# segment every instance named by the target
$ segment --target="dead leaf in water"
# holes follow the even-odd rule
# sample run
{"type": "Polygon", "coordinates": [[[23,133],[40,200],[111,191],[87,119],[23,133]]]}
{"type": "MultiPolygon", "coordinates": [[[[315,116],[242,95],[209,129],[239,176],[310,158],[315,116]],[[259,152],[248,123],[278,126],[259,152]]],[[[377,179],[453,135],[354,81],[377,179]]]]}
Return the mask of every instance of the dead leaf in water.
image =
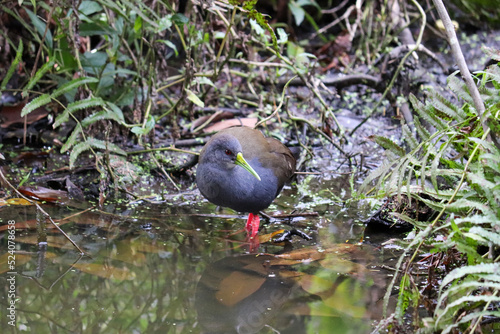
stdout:
{"type": "Polygon", "coordinates": [[[39,186],[30,187],[28,186],[22,186],[18,188],[19,192],[26,196],[32,197],[42,201],[53,202],[67,202],[70,200],[66,191],[56,190],[39,186]]]}
{"type": "Polygon", "coordinates": [[[13,198],[9,199],[0,199],[0,208],[1,206],[10,205],[21,205],[25,206],[34,205],[34,203],[30,202],[29,201],[22,198],[13,198]]]}

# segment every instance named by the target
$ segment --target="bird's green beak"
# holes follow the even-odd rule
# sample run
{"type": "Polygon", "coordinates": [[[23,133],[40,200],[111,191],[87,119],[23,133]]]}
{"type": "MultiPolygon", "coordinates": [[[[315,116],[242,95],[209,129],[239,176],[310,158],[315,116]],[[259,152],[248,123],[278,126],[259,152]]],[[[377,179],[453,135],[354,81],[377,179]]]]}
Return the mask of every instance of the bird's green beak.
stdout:
{"type": "Polygon", "coordinates": [[[261,181],[261,179],[259,175],[257,173],[247,162],[244,158],[241,152],[239,152],[236,157],[236,159],[235,164],[240,166],[243,168],[251,174],[260,181],[261,181]]]}

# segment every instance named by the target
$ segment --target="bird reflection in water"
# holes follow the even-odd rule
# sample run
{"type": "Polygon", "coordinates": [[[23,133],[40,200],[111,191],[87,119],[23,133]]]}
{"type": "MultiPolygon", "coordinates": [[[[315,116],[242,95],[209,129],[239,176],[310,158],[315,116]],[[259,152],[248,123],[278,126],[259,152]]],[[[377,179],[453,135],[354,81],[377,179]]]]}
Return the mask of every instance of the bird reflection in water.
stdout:
{"type": "Polygon", "coordinates": [[[222,259],[210,265],[203,274],[196,289],[196,307],[198,314],[198,320],[205,333],[215,333],[219,334],[232,333],[244,334],[257,333],[263,328],[270,325],[280,309],[287,300],[294,284],[293,280],[280,277],[279,266],[273,266],[272,263],[275,257],[271,255],[262,255],[258,256],[254,254],[235,257],[230,257],[222,259]]]}

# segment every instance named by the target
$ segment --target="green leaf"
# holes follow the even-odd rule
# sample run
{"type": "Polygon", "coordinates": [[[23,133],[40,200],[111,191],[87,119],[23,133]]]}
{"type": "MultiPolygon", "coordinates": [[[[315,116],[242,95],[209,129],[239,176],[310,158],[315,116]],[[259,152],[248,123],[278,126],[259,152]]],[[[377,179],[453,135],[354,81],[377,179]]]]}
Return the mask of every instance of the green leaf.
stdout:
{"type": "Polygon", "coordinates": [[[180,13],[177,13],[173,15],[171,19],[174,23],[181,26],[186,24],[189,23],[189,19],[184,15],[180,13]]]}
{"type": "Polygon", "coordinates": [[[473,100],[464,82],[456,77],[456,75],[452,75],[447,78],[449,88],[456,94],[461,98],[465,100],[468,103],[473,106],[474,104],[473,100]]]}
{"type": "Polygon", "coordinates": [[[69,115],[70,115],[67,109],[64,109],[63,112],[56,116],[53,126],[54,130],[55,129],[61,125],[69,120],[69,115]]]}
{"type": "Polygon", "coordinates": [[[288,4],[289,9],[293,16],[295,21],[296,26],[300,26],[303,21],[305,16],[305,12],[303,8],[298,5],[295,1],[290,1],[288,4]]]}
{"type": "Polygon", "coordinates": [[[500,234],[496,232],[493,232],[484,228],[477,226],[473,226],[469,231],[469,233],[474,234],[476,234],[486,239],[488,243],[491,242],[497,245],[500,245],[500,234]]]}
{"type": "Polygon", "coordinates": [[[429,131],[422,125],[419,118],[415,116],[414,121],[415,127],[417,131],[418,134],[423,141],[428,141],[431,135],[429,131]]]}
{"type": "Polygon", "coordinates": [[[46,24],[40,19],[31,10],[26,7],[23,7],[26,12],[30,18],[31,20],[33,25],[42,39],[45,34],[45,43],[49,48],[51,51],[53,48],[53,38],[50,29],[46,29],[46,24]]]}
{"type": "Polygon", "coordinates": [[[279,37],[277,42],[279,43],[277,44],[286,44],[288,41],[288,35],[283,28],[277,28],[277,32],[279,37]]]}
{"type": "Polygon", "coordinates": [[[445,286],[453,281],[461,278],[467,275],[473,274],[484,273],[500,273],[500,263],[486,263],[484,264],[474,265],[457,268],[453,270],[447,275],[445,277],[442,282],[440,286],[440,293],[445,286]]]}
{"type": "Polygon", "coordinates": [[[410,149],[410,150],[414,150],[418,147],[418,143],[416,138],[415,137],[412,133],[410,129],[407,124],[404,124],[402,128],[403,136],[405,141],[408,145],[410,149]]]}
{"type": "Polygon", "coordinates": [[[215,89],[216,91],[217,89],[217,88],[213,82],[213,81],[206,77],[198,77],[194,80],[199,84],[204,84],[209,85],[215,89]]]}
{"type": "Polygon", "coordinates": [[[108,59],[108,57],[107,53],[98,51],[93,53],[89,52],[85,52],[81,57],[81,62],[83,67],[87,69],[92,73],[98,75],[96,74],[100,74],[94,70],[99,69],[103,67],[106,63],[108,59]]]}
{"type": "Polygon", "coordinates": [[[82,128],[80,124],[77,124],[71,135],[68,137],[65,143],[61,148],[61,153],[64,153],[74,146],[79,135],[79,134],[83,132],[82,128]]]}
{"type": "Polygon", "coordinates": [[[190,90],[189,89],[185,89],[187,94],[187,98],[196,105],[200,107],[204,107],[204,102],[199,99],[197,95],[190,90]]]}
{"type": "Polygon", "coordinates": [[[135,21],[134,24],[134,29],[135,33],[140,33],[138,32],[142,29],[143,23],[143,21],[141,17],[139,16],[137,16],[135,21]]]}
{"type": "Polygon", "coordinates": [[[87,117],[83,120],[81,122],[82,126],[85,127],[100,120],[109,119],[113,120],[120,124],[124,124],[124,117],[122,112],[119,108],[115,106],[117,108],[108,108],[106,109],[93,114],[87,117]]]}
{"type": "Polygon", "coordinates": [[[135,134],[140,136],[145,135],[151,132],[151,131],[154,127],[155,123],[155,118],[150,115],[147,122],[145,123],[144,127],[139,126],[133,127],[131,131],[135,134]]]}
{"type": "Polygon", "coordinates": [[[381,136],[376,136],[374,141],[385,149],[389,150],[395,154],[401,157],[405,155],[406,154],[404,149],[389,139],[381,136]]]}
{"type": "Polygon", "coordinates": [[[33,78],[29,81],[27,85],[24,89],[23,91],[23,95],[25,95],[25,92],[32,89],[35,85],[44,75],[48,71],[53,68],[54,62],[55,64],[54,58],[50,58],[48,62],[41,66],[41,67],[35,74],[33,78]]]}
{"type": "Polygon", "coordinates": [[[103,8],[98,2],[94,1],[82,1],[78,9],[79,13],[84,15],[87,16],[100,12],[104,9],[103,8]]]}
{"type": "Polygon", "coordinates": [[[17,47],[16,55],[14,60],[11,64],[5,76],[2,81],[1,85],[0,86],[0,90],[4,90],[6,87],[9,81],[16,69],[22,58],[23,48],[23,44],[22,39],[20,39],[18,49],[17,47]]]}
{"type": "Polygon", "coordinates": [[[103,106],[105,105],[104,101],[100,98],[93,97],[88,99],[76,101],[69,104],[68,104],[67,108],[67,112],[72,113],[72,112],[92,107],[99,106],[103,106]]]}
{"type": "Polygon", "coordinates": [[[84,84],[91,83],[95,83],[99,81],[97,78],[89,77],[82,77],[70,81],[65,83],[53,92],[52,93],[50,97],[55,98],[72,90],[84,84]]]}
{"type": "Polygon", "coordinates": [[[88,138],[87,140],[81,143],[76,144],[73,148],[72,152],[70,154],[70,168],[73,168],[75,162],[79,155],[85,151],[93,148],[105,150],[108,150],[113,153],[121,155],[127,155],[126,152],[116,145],[112,143],[97,139],[93,138],[88,138]]]}
{"type": "Polygon", "coordinates": [[[47,94],[44,94],[34,99],[29,103],[24,106],[21,113],[21,117],[23,117],[27,115],[36,109],[42,106],[47,104],[51,101],[51,97],[47,94]]]}
{"type": "Polygon", "coordinates": [[[166,40],[157,40],[156,42],[164,43],[166,45],[170,48],[174,50],[176,57],[178,56],[178,51],[176,45],[171,42],[172,41],[166,40]]]}

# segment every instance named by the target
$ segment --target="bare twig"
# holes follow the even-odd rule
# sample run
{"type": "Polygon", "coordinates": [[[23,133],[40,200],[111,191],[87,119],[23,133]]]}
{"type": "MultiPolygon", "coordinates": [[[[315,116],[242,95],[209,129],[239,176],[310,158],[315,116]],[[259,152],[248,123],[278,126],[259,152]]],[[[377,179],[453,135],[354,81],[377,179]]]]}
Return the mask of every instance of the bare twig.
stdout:
{"type": "Polygon", "coordinates": [[[39,212],[41,212],[53,225],[60,232],[67,238],[80,253],[80,254],[85,255],[86,253],[67,235],[54,221],[48,213],[44,210],[42,208],[39,204],[20,193],[8,180],[3,173],[2,169],[0,169],[0,177],[9,187],[13,189],[15,193],[19,196],[32,204],[34,204],[39,212]]]}
{"type": "Polygon", "coordinates": [[[480,119],[480,120],[485,133],[489,129],[483,117],[483,115],[485,108],[478,89],[474,82],[465,60],[463,53],[462,53],[458,39],[456,35],[454,27],[442,0],[433,0],[433,2],[443,23],[453,56],[459,68],[461,74],[473,99],[474,105],[480,119]]]}

